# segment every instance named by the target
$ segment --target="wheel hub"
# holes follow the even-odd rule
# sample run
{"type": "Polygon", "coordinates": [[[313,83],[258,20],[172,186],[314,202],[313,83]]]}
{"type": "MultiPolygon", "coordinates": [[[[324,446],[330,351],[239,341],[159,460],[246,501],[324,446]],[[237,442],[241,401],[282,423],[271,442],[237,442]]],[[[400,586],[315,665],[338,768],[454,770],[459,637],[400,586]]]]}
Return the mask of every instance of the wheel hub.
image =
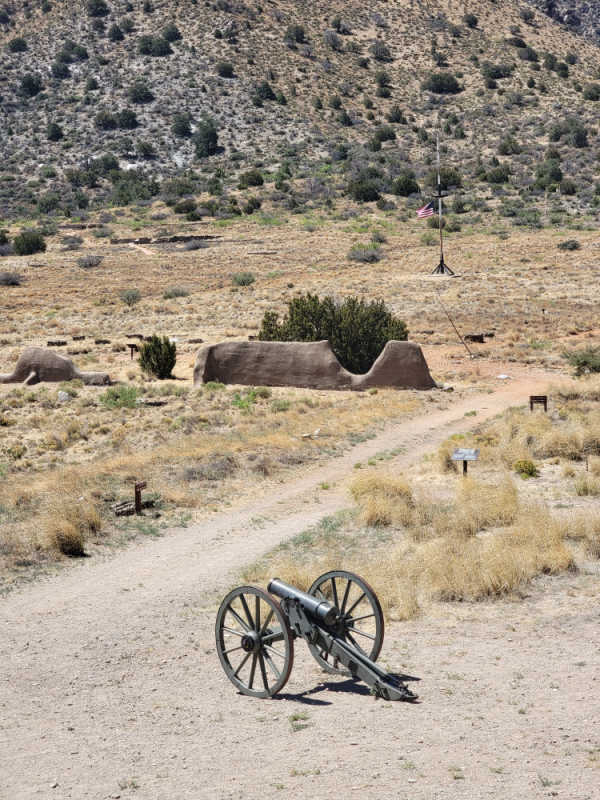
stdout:
{"type": "Polygon", "coordinates": [[[242,637],[241,641],[241,645],[243,649],[246,653],[251,653],[256,652],[260,649],[261,643],[260,637],[256,631],[249,631],[242,637]]]}

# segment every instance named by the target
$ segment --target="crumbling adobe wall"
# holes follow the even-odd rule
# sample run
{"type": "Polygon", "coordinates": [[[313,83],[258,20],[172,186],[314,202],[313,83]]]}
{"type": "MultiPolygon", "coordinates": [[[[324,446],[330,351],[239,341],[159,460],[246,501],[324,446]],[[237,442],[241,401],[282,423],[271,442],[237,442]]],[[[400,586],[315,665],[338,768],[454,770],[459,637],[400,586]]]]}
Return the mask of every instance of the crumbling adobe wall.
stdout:
{"type": "Polygon", "coordinates": [[[4,375],[0,374],[0,383],[23,383],[31,385],[41,382],[59,382],[80,379],[86,384],[93,385],[107,385],[111,383],[109,375],[105,373],[82,372],[75,366],[71,360],[51,350],[38,347],[29,347],[22,352],[12,373],[4,375]]]}
{"type": "Polygon", "coordinates": [[[376,387],[386,387],[402,389],[430,389],[436,386],[431,376],[420,346],[411,342],[389,341],[367,374],[354,375],[342,367],[332,350],[328,341],[312,342],[287,342],[237,341],[205,346],[198,352],[194,373],[194,386],[210,381],[218,381],[229,384],[303,387],[315,389],[350,389],[359,390],[376,387]]]}

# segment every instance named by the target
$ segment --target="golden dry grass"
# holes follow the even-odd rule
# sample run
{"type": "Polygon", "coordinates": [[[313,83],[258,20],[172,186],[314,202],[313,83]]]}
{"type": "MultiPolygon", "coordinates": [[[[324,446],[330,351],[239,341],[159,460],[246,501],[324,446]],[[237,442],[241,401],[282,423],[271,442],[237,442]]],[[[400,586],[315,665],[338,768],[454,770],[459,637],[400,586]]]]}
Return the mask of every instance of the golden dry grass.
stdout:
{"type": "Polygon", "coordinates": [[[280,549],[252,569],[254,579],[262,579],[275,572],[306,588],[319,573],[340,565],[364,576],[375,588],[389,617],[406,619],[440,602],[474,602],[515,592],[537,576],[557,574],[575,568],[580,560],[600,558],[600,508],[597,498],[598,476],[586,471],[580,451],[573,453],[568,447],[560,452],[576,458],[565,466],[553,455],[564,428],[580,442],[595,424],[597,407],[588,408],[589,400],[569,398],[570,407],[548,416],[512,409],[471,434],[472,442],[481,445],[480,477],[460,477],[446,471],[443,460],[429,459],[409,482],[405,476],[373,469],[359,476],[349,486],[356,505],[352,516],[340,521],[334,531],[329,523],[307,537],[299,537],[288,549],[280,549]],[[505,464],[517,447],[529,455],[540,450],[552,454],[539,462],[539,476],[524,480],[507,472],[505,464]]]}

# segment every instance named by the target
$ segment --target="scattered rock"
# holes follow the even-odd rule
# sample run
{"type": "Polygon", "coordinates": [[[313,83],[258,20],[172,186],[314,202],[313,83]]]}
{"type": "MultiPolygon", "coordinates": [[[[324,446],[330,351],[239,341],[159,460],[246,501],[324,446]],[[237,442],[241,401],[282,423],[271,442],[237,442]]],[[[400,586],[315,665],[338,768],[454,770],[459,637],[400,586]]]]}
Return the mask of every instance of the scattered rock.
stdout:
{"type": "Polygon", "coordinates": [[[70,401],[70,395],[66,392],[62,390],[58,391],[58,401],[61,403],[66,403],[70,401]]]}
{"type": "Polygon", "coordinates": [[[484,343],[484,336],[486,336],[482,333],[480,334],[467,334],[464,336],[464,340],[476,343],[484,343]]]}

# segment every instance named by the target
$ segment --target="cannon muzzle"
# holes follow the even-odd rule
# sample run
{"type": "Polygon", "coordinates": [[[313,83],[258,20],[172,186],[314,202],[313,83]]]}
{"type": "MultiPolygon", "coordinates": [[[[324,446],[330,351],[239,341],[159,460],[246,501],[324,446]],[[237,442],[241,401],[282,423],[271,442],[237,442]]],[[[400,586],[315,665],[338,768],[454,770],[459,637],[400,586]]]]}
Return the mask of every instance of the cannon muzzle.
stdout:
{"type": "Polygon", "coordinates": [[[334,624],[339,615],[339,610],[331,603],[304,592],[284,582],[277,578],[273,578],[266,589],[271,593],[283,599],[289,599],[298,601],[307,615],[317,621],[329,626],[334,624]]]}

